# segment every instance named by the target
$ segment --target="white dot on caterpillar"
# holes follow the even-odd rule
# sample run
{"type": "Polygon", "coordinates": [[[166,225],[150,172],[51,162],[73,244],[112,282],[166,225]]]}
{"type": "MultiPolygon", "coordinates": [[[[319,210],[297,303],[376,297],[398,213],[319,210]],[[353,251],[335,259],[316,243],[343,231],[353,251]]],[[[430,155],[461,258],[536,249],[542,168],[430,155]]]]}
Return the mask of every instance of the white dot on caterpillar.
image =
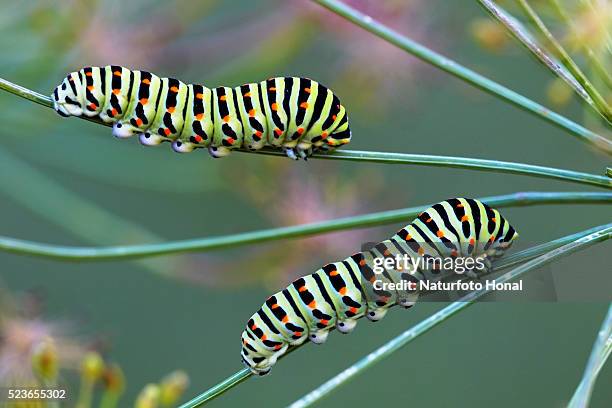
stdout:
{"type": "Polygon", "coordinates": [[[179,140],[175,140],[171,145],[173,150],[178,153],[188,153],[193,151],[195,147],[192,143],[186,143],[179,140]]]}

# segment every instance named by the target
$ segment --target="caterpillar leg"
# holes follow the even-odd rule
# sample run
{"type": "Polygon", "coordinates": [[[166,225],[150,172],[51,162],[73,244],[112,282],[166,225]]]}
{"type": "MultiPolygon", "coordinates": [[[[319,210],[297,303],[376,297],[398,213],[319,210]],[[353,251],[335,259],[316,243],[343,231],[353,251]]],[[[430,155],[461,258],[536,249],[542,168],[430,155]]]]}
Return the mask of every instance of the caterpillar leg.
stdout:
{"type": "Polygon", "coordinates": [[[312,332],[309,337],[310,341],[311,341],[316,344],[321,344],[325,343],[327,339],[329,334],[329,330],[318,330],[320,331],[312,332]]]}
{"type": "Polygon", "coordinates": [[[230,154],[232,150],[222,146],[216,147],[212,146],[208,148],[209,154],[214,158],[219,158],[224,157],[230,154]]]}
{"type": "Polygon", "coordinates": [[[299,160],[298,155],[297,157],[296,152],[293,148],[283,147],[283,150],[287,156],[288,157],[293,160],[299,160]]]}
{"type": "Polygon", "coordinates": [[[366,315],[367,319],[373,322],[379,321],[380,320],[385,317],[386,313],[387,315],[388,309],[386,308],[382,308],[378,309],[369,311],[366,315]]]}
{"type": "Polygon", "coordinates": [[[117,138],[127,138],[132,136],[139,132],[134,128],[131,124],[118,122],[113,125],[113,129],[112,131],[113,135],[117,138]]]}
{"type": "Polygon", "coordinates": [[[158,135],[149,133],[150,132],[146,132],[139,135],[139,140],[142,145],[149,146],[153,146],[158,145],[164,141],[164,140],[165,139],[158,135]]]}
{"type": "Polygon", "coordinates": [[[175,140],[177,141],[172,142],[172,148],[175,152],[180,153],[188,153],[193,151],[197,146],[193,143],[183,142],[179,140],[175,140]]]}
{"type": "Polygon", "coordinates": [[[357,324],[356,320],[347,319],[347,320],[337,322],[336,327],[341,333],[347,334],[353,331],[357,324]]]}

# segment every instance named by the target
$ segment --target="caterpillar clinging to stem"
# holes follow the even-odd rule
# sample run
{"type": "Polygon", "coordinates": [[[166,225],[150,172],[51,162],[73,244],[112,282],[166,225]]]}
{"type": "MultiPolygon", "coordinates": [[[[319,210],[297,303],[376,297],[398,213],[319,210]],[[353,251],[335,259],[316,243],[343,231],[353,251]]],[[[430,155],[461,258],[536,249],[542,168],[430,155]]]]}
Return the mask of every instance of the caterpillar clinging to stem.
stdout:
{"type": "Polygon", "coordinates": [[[256,151],[266,146],[283,150],[292,159],[305,158],[314,151],[329,151],[350,142],[351,134],[346,110],[334,93],[322,85],[310,79],[293,77],[278,77],[234,87],[207,88],[203,85],[184,83],[176,79],[159,77],[146,71],[131,70],[120,66],[87,67],[69,74],[52,94],[55,110],[62,116],[79,116],[96,117],[104,122],[113,124],[113,134],[121,139],[137,134],[141,143],[148,146],[168,141],[176,152],[190,152],[197,148],[207,148],[213,157],[227,156],[233,149],[241,148],[256,151]]]}
{"type": "Polygon", "coordinates": [[[365,316],[373,322],[383,318],[391,306],[398,305],[411,308],[418,296],[417,282],[439,278],[441,270],[436,267],[421,267],[432,263],[422,262],[410,271],[400,269],[376,272],[377,259],[384,260],[407,254],[413,260],[432,258],[456,260],[469,258],[481,260],[483,267],[467,270],[468,276],[475,277],[490,270],[495,260],[503,255],[518,236],[514,228],[497,211],[474,199],[453,198],[434,205],[422,213],[412,222],[389,239],[379,243],[368,250],[357,253],[341,261],[328,264],[310,275],[299,278],[284,289],[269,297],[261,307],[249,320],[242,336],[241,359],[253,373],[261,375],[268,373],[279,357],[291,347],[299,345],[308,340],[318,344],[325,342],[330,331],[334,328],[345,334],[354,329],[359,318],[365,316]],[[391,289],[393,283],[400,289],[402,282],[413,283],[413,290],[391,289]]]}

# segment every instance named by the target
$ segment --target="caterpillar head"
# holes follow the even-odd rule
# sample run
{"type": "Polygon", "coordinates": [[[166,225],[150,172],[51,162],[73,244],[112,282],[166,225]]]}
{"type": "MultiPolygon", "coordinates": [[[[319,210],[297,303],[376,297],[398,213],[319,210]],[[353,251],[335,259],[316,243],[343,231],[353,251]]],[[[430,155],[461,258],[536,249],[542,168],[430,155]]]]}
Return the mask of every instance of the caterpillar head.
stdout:
{"type": "Polygon", "coordinates": [[[243,363],[255,374],[261,376],[268,374],[279,357],[286,352],[288,345],[286,344],[280,349],[272,351],[267,349],[265,346],[258,341],[251,339],[246,330],[242,334],[242,341],[241,358],[243,363]]]}
{"type": "Polygon", "coordinates": [[[78,72],[73,72],[68,74],[61,84],[56,87],[52,95],[52,97],[54,104],[54,108],[61,116],[79,116],[83,114],[82,103],[82,96],[79,94],[82,87],[78,72]]]}

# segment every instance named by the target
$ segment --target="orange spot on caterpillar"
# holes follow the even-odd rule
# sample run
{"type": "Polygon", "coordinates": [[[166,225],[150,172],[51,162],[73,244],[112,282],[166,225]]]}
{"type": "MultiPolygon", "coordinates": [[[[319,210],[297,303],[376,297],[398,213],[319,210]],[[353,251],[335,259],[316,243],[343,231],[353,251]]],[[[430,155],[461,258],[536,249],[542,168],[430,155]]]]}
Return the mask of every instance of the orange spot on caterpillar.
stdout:
{"type": "Polygon", "coordinates": [[[491,236],[489,240],[491,242],[493,242],[495,240],[495,236],[491,236]]]}
{"type": "Polygon", "coordinates": [[[342,287],[339,291],[339,292],[341,295],[345,295],[347,290],[346,287],[342,287]]]}
{"type": "Polygon", "coordinates": [[[335,121],[337,117],[337,115],[332,115],[332,119],[335,121]]]}
{"type": "Polygon", "coordinates": [[[196,136],[195,134],[194,139],[196,143],[200,143],[204,140],[203,139],[201,136],[197,135],[196,136]]]}
{"type": "Polygon", "coordinates": [[[93,85],[89,85],[88,87],[87,85],[87,89],[90,91],[93,91],[94,90],[94,86],[93,85]]]}
{"type": "Polygon", "coordinates": [[[334,142],[331,140],[330,139],[327,143],[327,145],[332,146],[334,146],[334,142]]]}
{"type": "Polygon", "coordinates": [[[118,113],[118,112],[114,107],[111,111],[111,116],[113,116],[113,117],[117,115],[118,113]]]}
{"type": "Polygon", "coordinates": [[[428,218],[426,221],[426,223],[430,223],[432,220],[432,218],[428,218]]]}
{"type": "Polygon", "coordinates": [[[458,254],[457,250],[455,249],[454,248],[451,252],[451,256],[457,256],[458,254]]]}
{"type": "Polygon", "coordinates": [[[274,131],[277,136],[279,136],[284,132],[281,129],[277,128],[276,127],[274,131]]]}
{"type": "Polygon", "coordinates": [[[287,323],[289,319],[287,315],[286,315],[282,318],[281,322],[282,320],[282,323],[287,323]]]}
{"type": "Polygon", "coordinates": [[[436,234],[438,238],[444,237],[444,232],[442,230],[438,230],[436,234]]]}
{"type": "Polygon", "coordinates": [[[168,136],[172,133],[171,132],[169,128],[165,128],[164,130],[164,134],[167,136],[168,136]]]}
{"type": "Polygon", "coordinates": [[[230,121],[230,115],[225,115],[227,116],[223,117],[223,121],[227,123],[228,122],[230,121]]]}
{"type": "Polygon", "coordinates": [[[255,111],[254,109],[250,109],[248,113],[250,117],[254,117],[255,115],[255,111]]]}
{"type": "Polygon", "coordinates": [[[228,140],[226,141],[232,145],[235,143],[235,139],[231,137],[229,137],[225,140],[228,140]]]}
{"type": "Polygon", "coordinates": [[[307,109],[309,106],[310,105],[306,102],[302,102],[299,106],[304,109],[307,109]]]}
{"type": "Polygon", "coordinates": [[[372,283],[374,283],[376,280],[375,276],[373,276],[368,280],[372,283]]]}
{"type": "Polygon", "coordinates": [[[150,84],[150,80],[146,78],[141,81],[143,84],[149,85],[150,84]]]}
{"type": "Polygon", "coordinates": [[[424,253],[424,249],[421,247],[419,247],[418,251],[417,251],[419,255],[423,255],[424,253]]]}
{"type": "Polygon", "coordinates": [[[176,107],[172,106],[167,108],[167,112],[172,113],[170,114],[174,113],[175,109],[175,108],[176,107]]]}
{"type": "Polygon", "coordinates": [[[267,340],[267,337],[264,333],[260,339],[263,341],[267,340]]]}
{"type": "Polygon", "coordinates": [[[279,350],[281,347],[281,345],[279,344],[274,346],[274,350],[279,350]]]}
{"type": "Polygon", "coordinates": [[[137,126],[140,127],[143,123],[142,119],[138,118],[137,117],[136,122],[137,126]]]}
{"type": "Polygon", "coordinates": [[[91,103],[90,102],[89,107],[93,110],[97,109],[97,105],[95,103],[91,103]]]}
{"type": "Polygon", "coordinates": [[[277,304],[273,304],[271,307],[271,309],[277,309],[275,308],[281,307],[277,304]]]}
{"type": "Polygon", "coordinates": [[[178,91],[178,87],[174,86],[173,85],[170,89],[171,92],[177,93],[178,91]]]}
{"type": "Polygon", "coordinates": [[[146,105],[148,102],[148,98],[141,98],[139,101],[142,105],[146,105]]]}
{"type": "Polygon", "coordinates": [[[260,131],[256,131],[255,134],[257,137],[261,137],[262,136],[262,132],[260,131]]]}
{"type": "Polygon", "coordinates": [[[470,238],[469,243],[471,244],[469,245],[473,245],[475,244],[475,240],[474,238],[470,238]]]}
{"type": "Polygon", "coordinates": [[[90,77],[94,75],[93,74],[92,72],[86,72],[85,75],[90,77]]]}
{"type": "Polygon", "coordinates": [[[71,75],[69,78],[69,81],[74,82],[74,79],[71,75]]]}
{"type": "Polygon", "coordinates": [[[311,88],[308,87],[304,88],[304,90],[305,92],[310,94],[311,92],[311,88]]]}
{"type": "Polygon", "coordinates": [[[227,96],[226,95],[222,95],[218,98],[220,99],[218,100],[225,101],[227,100],[227,96]]]}
{"type": "Polygon", "coordinates": [[[405,238],[405,241],[411,240],[412,238],[413,237],[409,234],[407,234],[405,238]]]}
{"type": "Polygon", "coordinates": [[[361,266],[365,266],[366,264],[366,263],[365,259],[361,259],[359,262],[360,267],[361,266]]]}
{"type": "Polygon", "coordinates": [[[388,249],[384,251],[383,254],[383,255],[388,257],[389,256],[391,255],[389,250],[388,249]]]}
{"type": "Polygon", "coordinates": [[[492,217],[491,220],[492,222],[496,222],[496,217],[492,217]]]}
{"type": "Polygon", "coordinates": [[[461,204],[457,204],[456,207],[457,208],[463,208],[464,206],[464,205],[460,203],[461,204]]]}
{"type": "Polygon", "coordinates": [[[194,117],[198,120],[202,120],[204,116],[203,113],[199,113],[201,114],[198,114],[194,117]]]}
{"type": "Polygon", "coordinates": [[[355,313],[357,312],[357,308],[353,307],[350,307],[349,310],[351,313],[355,313]]]}
{"type": "Polygon", "coordinates": [[[118,95],[120,93],[120,89],[113,89],[112,92],[113,94],[118,95]]]}
{"type": "Polygon", "coordinates": [[[309,308],[314,309],[316,306],[316,301],[314,300],[312,301],[308,304],[308,306],[309,308]]]}
{"type": "Polygon", "coordinates": [[[465,215],[463,217],[462,215],[461,222],[463,222],[469,221],[469,216],[465,215]]]}
{"type": "Polygon", "coordinates": [[[201,93],[197,93],[196,96],[197,99],[203,99],[203,96],[205,96],[201,93]]]}
{"type": "Polygon", "coordinates": [[[332,276],[336,276],[340,273],[336,270],[334,270],[330,272],[329,275],[332,276]]]}
{"type": "Polygon", "coordinates": [[[328,135],[328,133],[326,132],[322,132],[321,137],[323,138],[321,139],[326,139],[328,135]]]}
{"type": "Polygon", "coordinates": [[[278,104],[276,103],[272,103],[271,108],[274,111],[278,111],[278,104]]]}
{"type": "Polygon", "coordinates": [[[301,135],[304,133],[305,129],[303,127],[299,127],[298,129],[297,127],[297,132],[300,136],[301,135]]]}
{"type": "Polygon", "coordinates": [[[251,327],[251,331],[252,329],[253,331],[257,329],[257,327],[254,323],[251,327]]]}
{"type": "Polygon", "coordinates": [[[276,91],[276,87],[269,87],[269,91],[276,91]]]}
{"type": "Polygon", "coordinates": [[[120,76],[122,75],[121,72],[122,71],[115,71],[112,73],[116,76],[120,76]]]}
{"type": "Polygon", "coordinates": [[[243,94],[243,97],[248,98],[252,97],[251,96],[251,92],[246,92],[248,93],[243,94]]]}
{"type": "Polygon", "coordinates": [[[300,287],[298,290],[299,292],[303,292],[307,290],[308,289],[304,286],[300,287]]]}
{"type": "Polygon", "coordinates": [[[301,337],[302,333],[303,332],[294,332],[294,336],[299,337],[301,337]]]}

